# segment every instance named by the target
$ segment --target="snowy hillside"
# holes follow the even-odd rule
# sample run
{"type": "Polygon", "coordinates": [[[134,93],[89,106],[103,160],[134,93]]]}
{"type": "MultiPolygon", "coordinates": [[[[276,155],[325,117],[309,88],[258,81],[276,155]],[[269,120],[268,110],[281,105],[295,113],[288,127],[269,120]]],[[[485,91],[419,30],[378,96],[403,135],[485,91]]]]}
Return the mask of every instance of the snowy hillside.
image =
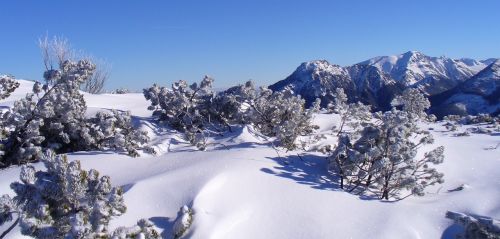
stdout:
{"type": "MultiPolygon", "coordinates": [[[[424,197],[412,197],[396,202],[387,202],[361,197],[342,191],[327,173],[325,155],[315,152],[274,150],[269,140],[255,135],[251,127],[238,127],[231,133],[227,133],[222,137],[211,137],[207,151],[199,151],[184,140],[180,134],[156,124],[150,117],[151,113],[147,111],[148,103],[141,94],[103,95],[84,94],[87,104],[91,112],[110,109],[131,110],[135,124],[148,131],[152,140],[151,144],[160,153],[156,156],[145,154],[138,158],[131,158],[124,154],[110,151],[78,152],[69,154],[69,160],[80,160],[85,169],[93,168],[110,177],[114,185],[123,187],[125,191],[124,198],[128,209],[125,214],[112,220],[112,227],[134,224],[138,218],[149,218],[164,238],[171,238],[173,223],[181,206],[188,205],[194,209],[194,221],[185,238],[385,238],[451,238],[459,230],[444,215],[449,210],[500,218],[500,175],[497,171],[500,167],[499,134],[473,134],[468,137],[457,137],[440,123],[420,125],[425,129],[430,129],[436,140],[433,146],[445,145],[445,161],[436,168],[444,174],[445,183],[428,189],[424,197]],[[462,186],[463,190],[454,190],[462,186]]],[[[315,134],[326,136],[313,145],[317,146],[337,143],[331,129],[340,122],[337,115],[321,113],[316,115],[314,122],[321,127],[315,134]]],[[[14,166],[0,172],[0,194],[12,193],[8,185],[18,179],[20,167],[14,166]]],[[[21,87],[6,101],[1,101],[0,106],[8,107],[32,88],[32,82],[21,81],[21,87]]],[[[6,238],[23,238],[17,228],[6,238]]],[[[463,131],[472,126],[460,126],[459,131],[463,131]]]]}
{"type": "Polygon", "coordinates": [[[457,114],[459,115],[484,113],[497,114],[500,110],[500,60],[496,60],[474,76],[450,90],[441,94],[434,96],[437,98],[443,98],[444,102],[437,104],[436,101],[435,111],[440,114],[457,114]]]}

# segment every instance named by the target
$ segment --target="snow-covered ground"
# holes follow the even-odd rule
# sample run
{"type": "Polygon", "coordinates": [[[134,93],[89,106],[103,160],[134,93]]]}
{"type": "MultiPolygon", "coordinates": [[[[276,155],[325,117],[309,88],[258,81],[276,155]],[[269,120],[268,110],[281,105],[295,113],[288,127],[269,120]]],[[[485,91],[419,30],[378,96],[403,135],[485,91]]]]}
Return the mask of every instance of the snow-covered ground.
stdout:
{"type": "MultiPolygon", "coordinates": [[[[411,197],[399,202],[386,202],[364,198],[339,190],[327,174],[325,156],[319,153],[275,151],[269,141],[255,136],[250,127],[238,127],[223,137],[213,138],[210,146],[206,152],[198,151],[183,140],[181,135],[155,124],[150,117],[151,113],[146,109],[148,105],[142,94],[105,95],[85,95],[89,113],[104,109],[130,110],[137,125],[149,132],[153,144],[160,153],[156,156],[144,154],[137,159],[118,152],[77,152],[69,155],[70,160],[80,160],[85,169],[94,168],[111,177],[113,184],[123,186],[125,190],[124,198],[128,209],[123,216],[115,218],[111,223],[112,227],[133,225],[139,218],[150,218],[165,239],[171,237],[173,223],[181,206],[188,205],[194,209],[194,221],[185,238],[392,238],[450,238],[456,230],[451,221],[444,217],[447,210],[451,210],[500,218],[500,147],[494,149],[500,142],[500,135],[473,134],[468,137],[456,137],[439,123],[421,126],[431,128],[437,142],[426,149],[445,145],[445,162],[436,168],[445,174],[445,183],[428,189],[428,194],[423,197],[411,197]],[[460,191],[452,191],[463,184],[467,185],[460,191]]],[[[331,127],[339,121],[334,115],[318,114],[314,120],[321,127],[317,134],[327,134],[327,138],[315,144],[335,144],[335,137],[329,136],[331,127]]],[[[0,171],[0,195],[6,193],[14,194],[9,187],[10,183],[18,179],[19,166],[0,171]]],[[[23,96],[31,87],[31,82],[22,81],[22,86],[6,101],[0,102],[1,107],[12,105],[13,101],[23,96]]],[[[6,238],[23,238],[17,228],[6,238]]],[[[459,131],[472,126],[463,126],[459,131]]]]}

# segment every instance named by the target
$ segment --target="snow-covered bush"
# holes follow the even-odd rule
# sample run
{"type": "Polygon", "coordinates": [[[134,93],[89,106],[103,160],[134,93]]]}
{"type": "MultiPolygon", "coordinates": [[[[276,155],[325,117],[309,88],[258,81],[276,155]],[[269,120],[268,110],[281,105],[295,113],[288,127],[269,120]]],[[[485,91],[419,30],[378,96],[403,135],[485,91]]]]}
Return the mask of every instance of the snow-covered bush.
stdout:
{"type": "Polygon", "coordinates": [[[155,239],[160,238],[160,236],[158,232],[153,228],[153,223],[146,219],[140,219],[135,226],[129,227],[120,227],[114,230],[114,231],[111,236],[111,239],[155,239]]]}
{"type": "Polygon", "coordinates": [[[420,90],[414,88],[410,88],[405,90],[402,94],[392,100],[391,105],[396,106],[401,106],[403,111],[409,112],[409,115],[415,118],[426,119],[427,115],[425,111],[431,106],[429,101],[425,95],[420,92],[420,90]]]}
{"type": "Polygon", "coordinates": [[[462,131],[464,132],[455,133],[454,136],[459,137],[470,136],[470,133],[467,131],[462,131]]]}
{"type": "Polygon", "coordinates": [[[181,207],[173,226],[173,237],[176,238],[180,238],[184,235],[191,225],[193,220],[193,211],[188,206],[184,205],[185,206],[181,207]]]}
{"type": "Polygon", "coordinates": [[[268,89],[262,88],[257,96],[249,101],[250,108],[247,114],[248,120],[258,131],[267,136],[276,137],[280,146],[290,150],[297,148],[296,140],[299,136],[308,135],[318,128],[312,124],[312,120],[313,114],[319,111],[320,103],[318,98],[309,109],[305,109],[305,100],[299,96],[295,96],[292,91],[286,88],[282,91],[273,92],[268,89]]]}
{"type": "MultiPolygon", "coordinates": [[[[40,38],[38,44],[42,54],[42,58],[46,71],[61,68],[66,61],[77,61],[77,59],[86,59],[93,62],[95,66],[92,74],[88,77],[86,81],[80,84],[80,89],[91,94],[103,93],[104,86],[110,75],[109,71],[110,67],[109,64],[102,60],[86,54],[80,50],[73,49],[68,39],[61,36],[55,36],[51,38],[47,35],[40,38]]],[[[55,82],[48,82],[53,85],[55,82]]]]}
{"type": "Polygon", "coordinates": [[[0,125],[4,131],[1,143],[0,167],[6,167],[13,164],[21,164],[32,161],[46,149],[51,149],[59,153],[63,153],[84,150],[92,150],[108,148],[123,149],[133,156],[137,155],[136,147],[148,141],[145,132],[136,132],[131,126],[129,114],[123,114],[116,112],[108,115],[98,114],[96,118],[87,119],[85,115],[87,107],[83,96],[79,91],[80,84],[86,81],[92,74],[95,67],[93,63],[86,60],[81,60],[77,62],[67,61],[63,62],[59,70],[49,70],[44,73],[46,84],[34,83],[33,91],[24,98],[15,102],[13,108],[3,114],[0,120],[0,125]]]}
{"type": "Polygon", "coordinates": [[[94,170],[86,171],[82,170],[79,161],[68,162],[65,155],[56,156],[53,152],[49,151],[40,158],[46,167],[46,171],[36,171],[34,167],[30,165],[22,167],[20,178],[21,182],[12,182],[11,187],[17,195],[11,201],[15,202],[16,212],[20,218],[19,224],[23,234],[39,238],[62,238],[66,236],[70,238],[86,238],[99,236],[107,233],[107,226],[112,216],[121,215],[126,209],[122,196],[122,190],[111,186],[110,178],[106,176],[100,177],[98,172],[94,170]]]}
{"type": "Polygon", "coordinates": [[[15,80],[12,76],[4,75],[0,75],[0,100],[5,99],[10,96],[10,94],[16,90],[19,87],[20,83],[15,80]]]}
{"type": "Polygon", "coordinates": [[[212,118],[220,122],[231,132],[231,124],[249,124],[251,119],[250,118],[252,108],[251,106],[257,97],[257,92],[254,84],[252,81],[248,81],[244,84],[232,87],[224,91],[218,93],[213,99],[209,108],[209,112],[212,118]]]}
{"type": "Polygon", "coordinates": [[[401,193],[406,190],[412,195],[423,196],[425,187],[443,182],[443,174],[430,167],[433,164],[441,164],[444,158],[443,154],[444,150],[442,146],[428,152],[421,158],[415,158],[420,146],[433,143],[433,139],[429,132],[418,129],[411,113],[394,109],[388,112],[375,114],[377,121],[369,124],[363,128],[359,135],[355,134],[344,134],[339,137],[339,142],[329,158],[328,169],[339,177],[339,186],[347,191],[376,196],[382,199],[399,198],[401,193]],[[419,139],[417,143],[413,141],[419,139]]]}
{"type": "Polygon", "coordinates": [[[347,96],[342,88],[337,88],[334,96],[334,101],[328,105],[329,112],[336,113],[340,115],[341,120],[337,135],[338,137],[344,130],[344,126],[349,126],[354,130],[361,126],[365,123],[371,120],[372,116],[369,105],[365,105],[360,102],[354,103],[347,103],[347,96]]]}
{"type": "Polygon", "coordinates": [[[206,147],[206,136],[208,127],[212,122],[208,112],[207,104],[213,99],[214,95],[212,88],[213,79],[205,75],[200,84],[194,83],[190,85],[185,81],[180,81],[173,84],[171,89],[154,85],[148,89],[144,89],[144,95],[147,100],[151,101],[151,105],[147,108],[153,111],[153,116],[156,116],[159,120],[167,123],[172,127],[177,130],[184,132],[188,141],[203,151],[206,147]]]}
{"type": "Polygon", "coordinates": [[[189,86],[186,81],[180,81],[173,84],[171,89],[154,85],[144,91],[145,98],[151,102],[149,108],[159,120],[167,123],[172,127],[184,133],[188,141],[202,150],[207,146],[206,136],[213,132],[218,134],[226,130],[231,130],[231,125],[238,124],[251,124],[264,135],[277,138],[280,146],[290,149],[296,148],[295,141],[300,135],[309,134],[316,127],[311,124],[312,113],[318,110],[319,102],[309,109],[304,108],[305,101],[299,97],[293,95],[290,90],[275,92],[262,87],[258,92],[251,81],[216,94],[212,89],[213,79],[206,76],[199,85],[195,83],[189,86]]]}
{"type": "Polygon", "coordinates": [[[488,114],[479,114],[475,116],[470,115],[462,117],[461,121],[462,121],[463,124],[468,124],[466,125],[473,124],[492,124],[496,122],[497,118],[492,116],[488,114]]]}
{"type": "Polygon", "coordinates": [[[457,238],[472,239],[500,239],[500,221],[492,218],[487,217],[475,216],[457,212],[448,211],[446,214],[446,218],[453,220],[457,224],[463,227],[464,229],[463,233],[457,235],[457,238]]]}
{"type": "Polygon", "coordinates": [[[113,94],[125,94],[130,93],[130,90],[126,88],[119,88],[111,92],[113,94]]]}
{"type": "Polygon", "coordinates": [[[87,119],[87,127],[82,129],[81,136],[86,138],[85,141],[88,145],[82,145],[82,148],[95,149],[100,149],[109,148],[117,150],[124,150],[131,156],[135,157],[139,156],[137,149],[141,148],[148,153],[154,154],[155,153],[154,149],[147,145],[149,138],[146,131],[142,131],[135,129],[132,125],[130,112],[121,112],[116,110],[112,110],[109,112],[99,112],[92,118],[87,119]]]}
{"type": "Polygon", "coordinates": [[[444,116],[443,119],[444,121],[453,122],[460,122],[462,118],[462,116],[456,115],[446,115],[448,116],[444,116]]]}
{"type": "MultiPolygon", "coordinates": [[[[112,217],[121,215],[127,210],[124,202],[122,189],[111,185],[110,176],[100,176],[98,171],[92,169],[88,171],[82,169],[79,161],[70,162],[65,155],[57,155],[50,150],[40,156],[40,161],[44,164],[45,170],[37,170],[31,165],[26,165],[22,167],[20,175],[20,182],[12,182],[11,187],[16,194],[14,198],[4,195],[0,198],[0,225],[13,219],[15,213],[19,218],[13,223],[19,223],[22,234],[38,238],[109,238],[111,234],[116,235],[123,235],[119,232],[111,233],[108,229],[108,224],[112,217]]],[[[148,235],[157,235],[143,238],[157,238],[158,233],[153,230],[151,224],[141,219],[138,224],[139,228],[133,235],[141,233],[148,235]]],[[[134,235],[126,238],[136,238],[134,235]]]]}

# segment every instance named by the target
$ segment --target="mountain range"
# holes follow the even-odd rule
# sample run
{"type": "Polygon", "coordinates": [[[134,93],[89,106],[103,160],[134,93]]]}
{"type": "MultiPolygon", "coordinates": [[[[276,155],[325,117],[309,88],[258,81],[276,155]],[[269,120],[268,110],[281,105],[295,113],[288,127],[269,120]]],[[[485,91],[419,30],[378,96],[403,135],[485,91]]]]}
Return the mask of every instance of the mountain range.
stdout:
{"type": "Polygon", "coordinates": [[[500,59],[492,58],[484,60],[477,60],[468,58],[454,59],[446,57],[433,57],[425,55],[417,51],[409,51],[399,55],[377,57],[349,66],[344,67],[330,63],[325,60],[317,60],[302,63],[290,76],[268,87],[273,90],[281,90],[287,87],[292,89],[297,95],[301,95],[309,106],[317,97],[322,100],[323,107],[333,100],[333,93],[337,87],[343,88],[351,102],[360,101],[366,104],[370,104],[374,110],[389,110],[392,99],[406,89],[411,87],[420,89],[431,101],[431,112],[441,116],[449,114],[457,114],[462,115],[483,113],[498,114],[500,110],[500,59]]]}

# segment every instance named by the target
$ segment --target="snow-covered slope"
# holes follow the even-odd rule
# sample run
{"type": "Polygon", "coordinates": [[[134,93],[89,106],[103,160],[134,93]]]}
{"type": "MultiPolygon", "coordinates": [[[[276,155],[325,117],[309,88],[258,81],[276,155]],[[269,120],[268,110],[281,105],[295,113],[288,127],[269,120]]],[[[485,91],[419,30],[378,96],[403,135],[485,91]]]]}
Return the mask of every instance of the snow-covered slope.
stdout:
{"type": "Polygon", "coordinates": [[[500,60],[496,60],[477,74],[456,87],[456,88],[437,96],[441,98],[442,103],[434,106],[434,111],[441,115],[452,114],[464,115],[465,114],[492,113],[497,115],[500,111],[500,60]]]}
{"type": "MultiPolygon", "coordinates": [[[[452,210],[500,218],[500,175],[498,171],[500,164],[499,149],[491,149],[500,143],[499,135],[473,135],[469,137],[454,137],[439,124],[421,125],[425,129],[431,127],[436,140],[435,146],[445,145],[445,162],[438,166],[438,170],[445,173],[445,183],[429,189],[425,197],[411,197],[402,201],[389,203],[360,197],[339,190],[326,172],[326,163],[322,154],[310,152],[276,152],[266,140],[255,136],[251,127],[236,127],[233,133],[210,139],[214,144],[205,152],[198,151],[183,140],[180,135],[157,125],[147,117],[147,102],[136,94],[114,95],[86,95],[85,99],[93,110],[113,108],[131,111],[142,128],[148,130],[155,146],[159,152],[159,156],[144,155],[138,158],[131,158],[121,153],[109,152],[77,152],[69,155],[70,160],[81,160],[83,167],[87,169],[94,168],[111,177],[113,184],[122,186],[125,190],[124,198],[128,208],[126,214],[111,221],[111,226],[132,225],[140,218],[149,218],[164,238],[171,238],[173,222],[180,207],[185,204],[194,209],[194,221],[185,238],[305,238],[387,238],[450,238],[457,230],[444,216],[447,210],[452,210]],[[460,191],[452,190],[464,184],[464,189],[460,191]]],[[[336,143],[330,128],[338,123],[338,115],[317,114],[314,121],[321,126],[317,134],[325,134],[326,138],[315,144],[319,145],[336,143]]],[[[20,167],[13,167],[0,171],[0,194],[12,193],[8,185],[17,179],[20,167]]],[[[30,89],[29,82],[22,82],[21,87],[9,101],[0,102],[4,106],[12,105],[12,100],[23,95],[30,89]]],[[[17,228],[5,238],[23,238],[17,228]]]]}
{"type": "Polygon", "coordinates": [[[396,80],[403,83],[407,86],[417,86],[426,91],[429,95],[437,94],[450,89],[471,77],[487,66],[487,64],[467,58],[457,60],[446,57],[433,57],[427,56],[417,51],[409,51],[400,55],[376,57],[358,64],[366,64],[374,66],[389,74],[396,80]]]}

